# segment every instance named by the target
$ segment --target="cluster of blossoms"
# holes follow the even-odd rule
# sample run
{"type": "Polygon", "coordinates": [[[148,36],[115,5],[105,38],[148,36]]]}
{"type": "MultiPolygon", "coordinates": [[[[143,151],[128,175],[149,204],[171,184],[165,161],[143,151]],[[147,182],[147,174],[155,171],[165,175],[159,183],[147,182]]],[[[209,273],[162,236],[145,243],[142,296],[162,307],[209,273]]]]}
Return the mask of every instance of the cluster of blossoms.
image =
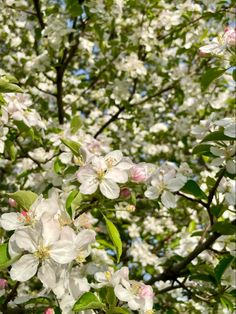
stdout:
{"type": "MultiPolygon", "coordinates": [[[[151,287],[137,281],[129,280],[129,271],[126,266],[115,272],[113,268],[109,267],[110,261],[108,258],[104,273],[97,270],[102,270],[100,263],[98,267],[95,262],[88,263],[87,258],[92,252],[92,256],[96,251],[96,233],[92,228],[94,227],[89,222],[90,218],[84,214],[77,217],[70,217],[68,213],[65,209],[65,205],[59,195],[57,191],[53,191],[47,200],[41,196],[36,199],[28,210],[23,210],[19,212],[14,212],[2,214],[0,221],[1,227],[7,231],[14,231],[9,240],[8,250],[13,262],[10,272],[11,279],[17,281],[24,282],[29,280],[36,275],[45,288],[44,293],[51,290],[56,296],[59,301],[62,313],[70,313],[72,308],[78,297],[92,288],[96,289],[106,286],[112,286],[116,297],[123,302],[127,302],[129,308],[133,310],[138,310],[144,314],[152,313],[153,301],[154,294],[151,287]],[[99,284],[93,283],[89,283],[87,276],[93,274],[96,281],[100,282],[99,284]]],[[[9,199],[9,204],[14,207],[18,205],[13,199],[9,199]]],[[[3,290],[6,286],[6,282],[1,278],[1,284],[3,290]]]]}
{"type": "Polygon", "coordinates": [[[213,39],[211,44],[209,44],[200,48],[200,54],[201,56],[206,57],[212,55],[223,55],[227,50],[229,51],[232,49],[236,49],[236,29],[234,28],[227,27],[223,35],[213,39]]]}

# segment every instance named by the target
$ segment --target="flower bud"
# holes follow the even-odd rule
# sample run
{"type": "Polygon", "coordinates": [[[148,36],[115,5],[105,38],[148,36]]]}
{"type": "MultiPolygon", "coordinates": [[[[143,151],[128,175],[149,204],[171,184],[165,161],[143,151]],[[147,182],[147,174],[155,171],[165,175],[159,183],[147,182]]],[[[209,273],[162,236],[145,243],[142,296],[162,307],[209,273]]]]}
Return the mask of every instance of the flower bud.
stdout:
{"type": "Polygon", "coordinates": [[[17,205],[17,203],[14,199],[10,198],[8,200],[8,204],[12,207],[16,207],[17,205]]]}
{"type": "Polygon", "coordinates": [[[136,183],[140,183],[146,181],[147,177],[146,169],[144,167],[139,165],[136,165],[130,169],[130,175],[131,181],[132,181],[136,183]]]}
{"type": "Polygon", "coordinates": [[[131,193],[130,189],[126,187],[125,187],[121,189],[120,193],[120,197],[126,198],[130,197],[131,193]]]}
{"type": "Polygon", "coordinates": [[[6,279],[0,278],[0,290],[2,290],[6,288],[7,287],[7,283],[8,284],[6,279]]]}
{"type": "Polygon", "coordinates": [[[53,308],[48,308],[44,310],[44,314],[54,314],[55,313],[53,308]]]}
{"type": "Polygon", "coordinates": [[[227,27],[225,30],[224,36],[223,37],[226,45],[231,47],[235,47],[236,45],[236,29],[231,28],[227,27]]]}

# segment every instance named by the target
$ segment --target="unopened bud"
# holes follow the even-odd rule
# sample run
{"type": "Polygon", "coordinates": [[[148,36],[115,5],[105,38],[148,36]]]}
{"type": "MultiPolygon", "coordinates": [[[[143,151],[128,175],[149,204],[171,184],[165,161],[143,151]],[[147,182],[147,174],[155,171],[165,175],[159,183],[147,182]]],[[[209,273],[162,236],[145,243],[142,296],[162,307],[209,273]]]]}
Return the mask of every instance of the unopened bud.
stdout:
{"type": "Polygon", "coordinates": [[[54,314],[55,313],[53,308],[48,308],[44,310],[44,314],[54,314]]]}
{"type": "Polygon", "coordinates": [[[127,206],[126,209],[128,212],[134,212],[136,208],[134,205],[131,204],[127,206]]]}
{"type": "Polygon", "coordinates": [[[223,37],[225,42],[227,46],[234,47],[236,46],[236,29],[231,28],[227,27],[225,30],[224,36],[223,37]]]}
{"type": "Polygon", "coordinates": [[[127,198],[131,196],[131,192],[129,188],[125,187],[121,189],[120,193],[120,197],[127,198]]]}
{"type": "Polygon", "coordinates": [[[17,203],[14,199],[10,198],[8,200],[8,204],[12,207],[16,207],[17,205],[17,203]]]}
{"type": "Polygon", "coordinates": [[[8,283],[7,284],[7,280],[5,279],[0,278],[0,290],[2,290],[6,288],[8,283]]]}
{"type": "Polygon", "coordinates": [[[130,175],[131,181],[138,183],[140,183],[146,181],[147,177],[146,169],[142,166],[137,165],[133,167],[130,170],[130,175]]]}

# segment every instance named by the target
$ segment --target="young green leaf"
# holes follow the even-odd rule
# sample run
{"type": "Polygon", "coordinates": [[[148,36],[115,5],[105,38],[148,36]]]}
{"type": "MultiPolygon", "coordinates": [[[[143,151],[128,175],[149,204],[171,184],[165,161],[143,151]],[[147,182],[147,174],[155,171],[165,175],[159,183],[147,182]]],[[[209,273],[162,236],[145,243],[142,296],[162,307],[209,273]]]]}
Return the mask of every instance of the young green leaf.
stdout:
{"type": "Polygon", "coordinates": [[[15,84],[10,82],[6,77],[2,77],[4,78],[0,78],[0,93],[23,93],[23,91],[19,86],[15,84]]]}
{"type": "Polygon", "coordinates": [[[214,270],[215,274],[215,277],[218,283],[220,283],[222,276],[226,270],[230,265],[234,258],[234,257],[229,254],[225,256],[224,256],[219,262],[216,266],[214,270]]]}
{"type": "Polygon", "coordinates": [[[100,309],[104,308],[105,305],[99,300],[97,296],[96,296],[91,292],[86,292],[77,300],[73,307],[73,311],[76,312],[78,312],[91,309],[100,309]]]}
{"type": "Polygon", "coordinates": [[[119,263],[122,252],[122,243],[119,232],[114,224],[108,219],[104,216],[105,221],[106,223],[108,234],[114,245],[116,249],[117,257],[117,263],[118,261],[119,263]]]}
{"type": "Polygon", "coordinates": [[[205,136],[202,140],[202,142],[206,142],[213,141],[213,142],[218,141],[229,141],[236,140],[236,139],[228,136],[223,133],[224,132],[218,131],[214,131],[216,132],[212,132],[205,136]]]}
{"type": "Polygon", "coordinates": [[[209,87],[211,83],[222,75],[228,69],[224,69],[216,67],[214,68],[209,69],[202,75],[201,80],[201,85],[202,91],[204,91],[209,87]]]}
{"type": "Polygon", "coordinates": [[[236,234],[236,226],[228,222],[222,221],[220,222],[218,222],[214,224],[212,230],[219,233],[223,235],[232,235],[236,234]]]}
{"type": "Polygon", "coordinates": [[[184,186],[181,190],[183,192],[187,194],[190,194],[194,196],[199,199],[207,199],[207,198],[206,194],[202,191],[196,182],[192,180],[188,180],[184,186]]]}
{"type": "Polygon", "coordinates": [[[61,139],[62,143],[68,147],[72,152],[75,156],[80,156],[80,144],[74,141],[66,139],[61,139]]]}
{"type": "Polygon", "coordinates": [[[25,210],[29,210],[31,206],[35,201],[38,197],[39,196],[35,193],[30,191],[21,190],[14,193],[10,193],[8,194],[10,198],[14,199],[21,208],[25,210]]]}

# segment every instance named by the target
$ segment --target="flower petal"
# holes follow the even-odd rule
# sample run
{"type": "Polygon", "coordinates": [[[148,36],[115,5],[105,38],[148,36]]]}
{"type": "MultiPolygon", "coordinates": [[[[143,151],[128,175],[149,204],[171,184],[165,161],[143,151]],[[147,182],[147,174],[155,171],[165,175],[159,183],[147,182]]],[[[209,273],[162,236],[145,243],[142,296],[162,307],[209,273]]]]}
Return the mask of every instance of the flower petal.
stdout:
{"type": "Polygon", "coordinates": [[[163,204],[166,208],[175,208],[176,206],[176,200],[175,195],[174,195],[170,192],[168,191],[164,191],[164,192],[161,197],[161,200],[163,204]]]}
{"type": "Polygon", "coordinates": [[[117,183],[126,183],[128,180],[128,175],[125,171],[115,168],[110,169],[112,170],[108,170],[105,176],[106,179],[110,179],[117,183]]]}
{"type": "Polygon", "coordinates": [[[118,185],[113,181],[110,179],[108,179],[104,178],[100,184],[100,190],[103,195],[109,199],[115,199],[119,197],[120,189],[118,185]]]}
{"type": "Polygon", "coordinates": [[[37,258],[32,254],[25,254],[27,255],[23,255],[17,262],[13,264],[11,269],[10,272],[11,279],[14,280],[23,282],[28,280],[34,276],[36,274],[39,262],[37,258]]]}
{"type": "MultiPolygon", "coordinates": [[[[4,229],[8,231],[15,230],[22,226],[24,226],[24,222],[22,218],[20,221],[21,215],[20,213],[16,213],[12,212],[13,213],[6,213],[1,216],[0,220],[0,224],[2,227],[4,229]]],[[[23,216],[22,217],[23,219],[23,216]]]]}

